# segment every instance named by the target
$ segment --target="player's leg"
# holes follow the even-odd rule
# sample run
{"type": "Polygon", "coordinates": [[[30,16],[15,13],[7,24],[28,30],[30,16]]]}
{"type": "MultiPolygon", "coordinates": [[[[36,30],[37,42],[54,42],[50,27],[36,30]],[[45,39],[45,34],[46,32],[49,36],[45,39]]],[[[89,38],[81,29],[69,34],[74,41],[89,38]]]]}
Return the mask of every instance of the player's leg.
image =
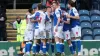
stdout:
{"type": "Polygon", "coordinates": [[[29,36],[28,34],[29,38],[28,36],[29,42],[28,40],[29,46],[29,52],[31,52],[32,45],[33,41],[33,30],[29,31],[29,36]]]}
{"type": "Polygon", "coordinates": [[[74,53],[76,53],[76,40],[74,35],[71,29],[70,38],[71,36],[71,40],[73,47],[74,53]]]}
{"type": "Polygon", "coordinates": [[[63,33],[61,31],[59,35],[60,35],[60,46],[61,54],[64,55],[65,55],[64,50],[64,40],[63,33]]]}
{"type": "Polygon", "coordinates": [[[74,54],[73,46],[71,42],[70,31],[68,30],[64,32],[64,36],[67,41],[71,54],[75,55],[74,54]]]}
{"type": "Polygon", "coordinates": [[[32,40],[33,36],[32,32],[28,31],[27,31],[25,35],[24,41],[26,42],[25,49],[26,54],[30,55],[32,45],[32,41],[29,40],[32,40]]]}
{"type": "MultiPolygon", "coordinates": [[[[61,51],[60,51],[60,38],[59,38],[59,34],[58,31],[57,32],[55,31],[55,27],[54,27],[54,38],[55,38],[55,42],[56,42],[56,51],[57,51],[57,53],[61,53],[61,51]]],[[[58,30],[59,30],[59,29],[58,30]]]]}
{"type": "Polygon", "coordinates": [[[53,35],[52,38],[50,41],[51,46],[52,56],[55,56],[54,47],[55,49],[55,40],[53,35]]]}
{"type": "Polygon", "coordinates": [[[33,48],[32,52],[33,50],[33,54],[36,54],[37,52],[37,44],[38,40],[37,40],[39,37],[39,29],[35,29],[34,36],[33,48]]]}
{"type": "Polygon", "coordinates": [[[47,51],[46,40],[46,31],[44,30],[42,31],[40,31],[41,41],[42,39],[43,47],[42,45],[43,49],[42,50],[44,55],[45,55],[47,51]]]}
{"type": "Polygon", "coordinates": [[[57,28],[60,29],[58,31],[60,42],[60,50],[63,55],[64,53],[64,40],[62,28],[61,26],[57,28]]]}
{"type": "Polygon", "coordinates": [[[64,50],[64,39],[60,39],[60,46],[61,54],[64,55],[65,55],[64,50]]]}
{"type": "Polygon", "coordinates": [[[54,48],[55,44],[54,46],[55,42],[53,32],[52,28],[50,32],[49,31],[50,42],[52,54],[52,56],[56,55],[54,53],[54,48]]]}
{"type": "Polygon", "coordinates": [[[20,53],[18,53],[24,55],[25,53],[25,41],[23,41],[22,43],[21,41],[20,49],[20,53]]]}
{"type": "Polygon", "coordinates": [[[46,42],[47,52],[49,50],[50,42],[50,30],[47,30],[46,33],[46,42]]]}
{"type": "Polygon", "coordinates": [[[78,55],[81,55],[81,43],[80,39],[81,35],[81,28],[78,26],[77,26],[72,29],[72,30],[75,36],[76,43],[78,50],[78,55]]]}
{"type": "Polygon", "coordinates": [[[28,36],[26,35],[28,35],[26,31],[24,36],[25,46],[25,54],[28,53],[28,49],[27,51],[28,47],[28,36]]]}

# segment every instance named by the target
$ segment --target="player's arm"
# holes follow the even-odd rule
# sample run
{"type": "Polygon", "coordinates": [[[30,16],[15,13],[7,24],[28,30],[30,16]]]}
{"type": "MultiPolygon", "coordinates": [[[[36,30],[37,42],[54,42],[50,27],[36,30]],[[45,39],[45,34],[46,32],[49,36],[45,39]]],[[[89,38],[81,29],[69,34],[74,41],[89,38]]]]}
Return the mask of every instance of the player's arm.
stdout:
{"type": "Polygon", "coordinates": [[[39,21],[35,18],[37,17],[33,17],[31,20],[31,22],[34,22],[32,23],[37,22],[39,21]]]}
{"type": "Polygon", "coordinates": [[[57,10],[56,15],[58,20],[57,23],[56,27],[58,27],[59,24],[61,20],[60,16],[60,12],[58,11],[57,10]]]}
{"type": "Polygon", "coordinates": [[[70,19],[68,17],[67,21],[63,21],[65,22],[63,23],[70,24],[70,19]]]}
{"type": "Polygon", "coordinates": [[[33,22],[38,22],[38,20],[31,19],[31,22],[35,23],[33,22]]]}
{"type": "Polygon", "coordinates": [[[64,23],[69,24],[70,24],[70,18],[67,17],[68,13],[66,12],[62,15],[66,15],[67,20],[65,21],[64,19],[64,23]]]}
{"type": "Polygon", "coordinates": [[[77,19],[81,18],[78,16],[70,16],[70,18],[77,19]]]}
{"type": "Polygon", "coordinates": [[[35,13],[31,20],[31,22],[39,22],[39,19],[40,13],[36,13],[36,15],[35,13]]]}
{"type": "Polygon", "coordinates": [[[71,15],[68,17],[75,19],[79,19],[80,18],[77,10],[75,9],[74,8],[73,12],[75,16],[71,16],[71,15]]]}
{"type": "Polygon", "coordinates": [[[29,18],[35,17],[35,14],[31,15],[26,16],[29,18]]]}

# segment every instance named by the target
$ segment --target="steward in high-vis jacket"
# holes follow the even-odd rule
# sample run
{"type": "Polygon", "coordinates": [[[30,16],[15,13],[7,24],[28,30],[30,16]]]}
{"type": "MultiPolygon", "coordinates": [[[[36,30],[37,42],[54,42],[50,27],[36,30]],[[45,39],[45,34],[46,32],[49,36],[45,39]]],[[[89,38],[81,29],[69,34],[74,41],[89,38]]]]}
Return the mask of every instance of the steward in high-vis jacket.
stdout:
{"type": "Polygon", "coordinates": [[[22,42],[23,40],[26,27],[26,19],[20,20],[22,19],[18,16],[16,19],[16,20],[13,24],[13,28],[16,29],[17,29],[17,41],[22,42]]]}

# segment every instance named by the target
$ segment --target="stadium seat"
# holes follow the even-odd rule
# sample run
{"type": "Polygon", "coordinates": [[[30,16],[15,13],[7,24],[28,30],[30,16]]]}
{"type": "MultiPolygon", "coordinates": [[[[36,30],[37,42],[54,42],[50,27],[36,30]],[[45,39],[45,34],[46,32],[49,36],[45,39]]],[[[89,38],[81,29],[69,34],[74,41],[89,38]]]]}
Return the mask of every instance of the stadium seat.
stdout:
{"type": "Polygon", "coordinates": [[[100,22],[93,22],[92,24],[92,28],[95,29],[99,29],[100,27],[100,22]]]}
{"type": "Polygon", "coordinates": [[[95,35],[94,40],[100,40],[100,36],[96,36],[95,35]]]}
{"type": "Polygon", "coordinates": [[[100,22],[100,16],[91,16],[91,22],[100,22]]]}
{"type": "Polygon", "coordinates": [[[94,29],[93,32],[93,36],[100,36],[100,29],[94,29]]]}
{"type": "Polygon", "coordinates": [[[87,10],[80,10],[79,12],[80,16],[87,15],[85,16],[89,16],[89,11],[87,10]]]}
{"type": "Polygon", "coordinates": [[[80,16],[80,22],[91,22],[89,16],[80,16]]]}
{"type": "Polygon", "coordinates": [[[86,36],[82,37],[82,40],[93,40],[93,37],[91,36],[86,36]]]}
{"type": "Polygon", "coordinates": [[[100,17],[100,11],[98,10],[91,10],[90,13],[91,16],[95,15],[99,15],[100,17]]]}
{"type": "Polygon", "coordinates": [[[92,30],[90,29],[82,29],[82,37],[87,36],[92,36],[92,30]]]}
{"type": "Polygon", "coordinates": [[[81,27],[82,29],[87,28],[91,29],[92,27],[90,23],[88,22],[81,22],[81,27]]]}

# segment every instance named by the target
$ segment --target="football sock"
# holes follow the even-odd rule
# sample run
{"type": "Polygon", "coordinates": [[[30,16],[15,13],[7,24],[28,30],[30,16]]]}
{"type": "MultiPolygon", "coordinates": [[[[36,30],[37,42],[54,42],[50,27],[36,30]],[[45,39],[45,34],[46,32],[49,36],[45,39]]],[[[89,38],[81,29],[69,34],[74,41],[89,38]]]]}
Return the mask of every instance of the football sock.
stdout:
{"type": "Polygon", "coordinates": [[[52,53],[54,53],[54,44],[52,42],[51,47],[52,53]]]}
{"type": "Polygon", "coordinates": [[[77,41],[73,40],[72,41],[73,50],[76,51],[76,42],[77,41]]]}
{"type": "Polygon", "coordinates": [[[77,44],[78,52],[81,52],[81,41],[79,40],[77,40],[77,44]]]}
{"type": "Polygon", "coordinates": [[[71,43],[69,46],[71,54],[74,54],[73,45],[71,43]]]}

